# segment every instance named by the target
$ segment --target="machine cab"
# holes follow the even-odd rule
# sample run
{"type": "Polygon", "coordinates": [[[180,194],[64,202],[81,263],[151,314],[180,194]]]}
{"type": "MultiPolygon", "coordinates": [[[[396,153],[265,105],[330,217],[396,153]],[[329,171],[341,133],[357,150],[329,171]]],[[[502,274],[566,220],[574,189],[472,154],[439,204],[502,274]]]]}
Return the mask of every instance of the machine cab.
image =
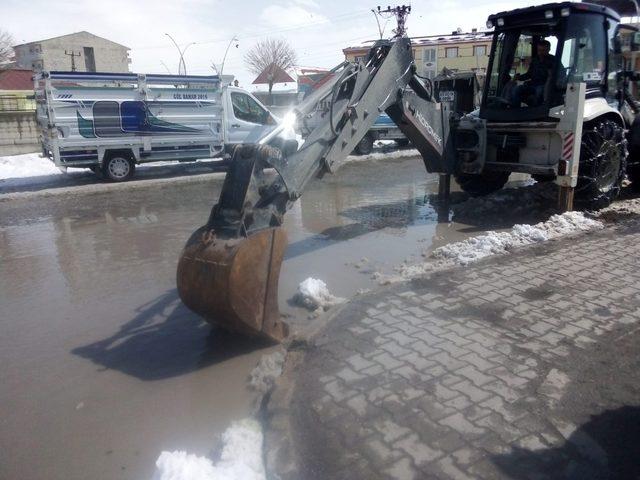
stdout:
{"type": "Polygon", "coordinates": [[[542,120],[548,119],[550,108],[563,104],[567,82],[585,82],[587,89],[586,98],[606,97],[608,91],[609,71],[616,71],[614,48],[620,17],[616,12],[604,6],[582,3],[563,2],[520,9],[491,15],[487,22],[487,27],[495,28],[480,112],[480,117],[490,121],[503,122],[542,120]]]}

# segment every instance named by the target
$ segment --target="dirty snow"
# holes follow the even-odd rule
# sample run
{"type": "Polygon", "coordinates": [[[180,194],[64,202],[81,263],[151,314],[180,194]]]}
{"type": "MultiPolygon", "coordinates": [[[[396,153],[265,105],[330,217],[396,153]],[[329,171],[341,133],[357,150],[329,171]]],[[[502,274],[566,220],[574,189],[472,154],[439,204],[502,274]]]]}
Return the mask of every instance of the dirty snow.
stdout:
{"type": "MultiPolygon", "coordinates": [[[[62,173],[48,158],[44,158],[38,153],[30,153],[26,154],[9,156],[0,156],[0,187],[5,186],[13,186],[32,185],[40,183],[46,183],[61,177],[62,173]]],[[[69,173],[76,172],[84,172],[88,170],[84,169],[69,169],[69,173]]]]}
{"type": "Polygon", "coordinates": [[[263,355],[258,364],[252,371],[250,374],[249,384],[251,388],[260,393],[267,393],[274,384],[277,378],[281,375],[285,358],[285,353],[281,349],[270,354],[263,355]]]}
{"type": "Polygon", "coordinates": [[[255,419],[245,419],[233,423],[222,435],[224,446],[219,460],[215,463],[209,458],[188,453],[184,451],[162,452],[156,462],[156,471],[152,480],[265,480],[266,477],[262,454],[263,435],[260,424],[255,419]]]}
{"type": "Polygon", "coordinates": [[[12,178],[20,178],[43,175],[55,175],[63,173],[49,160],[43,157],[38,153],[29,153],[25,154],[12,156],[0,156],[0,180],[4,180],[12,178]]]}
{"type": "Polygon", "coordinates": [[[345,301],[344,298],[337,297],[331,294],[328,289],[326,283],[321,280],[310,277],[299,284],[297,292],[294,297],[294,302],[301,306],[313,311],[320,310],[327,310],[332,307],[345,301]]]}
{"type": "Polygon", "coordinates": [[[612,216],[629,215],[636,214],[640,214],[640,198],[631,198],[612,203],[611,205],[594,213],[594,215],[600,218],[606,218],[612,216]]]}
{"type": "Polygon", "coordinates": [[[585,217],[583,213],[574,211],[552,216],[545,222],[541,222],[535,225],[518,224],[513,226],[510,232],[498,232],[490,231],[486,234],[440,247],[433,252],[432,256],[437,259],[451,259],[455,263],[464,265],[490,255],[506,253],[516,247],[542,242],[568,234],[581,231],[587,231],[603,227],[601,222],[585,217]]]}
{"type": "Polygon", "coordinates": [[[353,162],[373,160],[384,160],[420,156],[419,152],[415,149],[400,149],[377,151],[375,148],[372,153],[365,155],[349,155],[345,161],[346,162],[353,162]]]}
{"type": "Polygon", "coordinates": [[[431,271],[455,265],[466,265],[491,255],[505,254],[515,248],[542,242],[578,232],[584,232],[603,228],[602,222],[587,217],[581,212],[567,212],[563,214],[552,215],[547,221],[538,223],[534,225],[520,224],[514,225],[510,231],[502,232],[489,231],[485,234],[443,246],[436,249],[429,255],[436,261],[429,261],[418,264],[411,264],[403,265],[398,268],[399,276],[388,276],[378,273],[376,279],[380,283],[385,284],[427,273],[431,271]]]}

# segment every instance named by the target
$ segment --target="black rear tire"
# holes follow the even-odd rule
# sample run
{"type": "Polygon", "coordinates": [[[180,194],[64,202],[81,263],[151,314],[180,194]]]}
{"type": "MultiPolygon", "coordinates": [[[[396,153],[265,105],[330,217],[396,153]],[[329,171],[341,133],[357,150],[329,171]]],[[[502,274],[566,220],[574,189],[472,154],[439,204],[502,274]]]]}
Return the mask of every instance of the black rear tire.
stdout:
{"type": "Polygon", "coordinates": [[[581,145],[578,180],[575,192],[577,202],[582,208],[591,209],[598,209],[606,207],[619,195],[626,170],[626,163],[627,151],[623,128],[617,123],[611,120],[601,120],[584,126],[581,145]]]}
{"type": "Polygon", "coordinates": [[[509,172],[486,172],[477,175],[461,174],[455,174],[454,177],[456,181],[460,186],[462,190],[472,196],[484,196],[499,190],[506,184],[509,178],[510,174],[509,172]]]}
{"type": "Polygon", "coordinates": [[[112,153],[107,155],[103,162],[102,171],[104,178],[112,182],[121,182],[129,180],[133,175],[135,171],[135,162],[131,157],[131,156],[124,153],[112,153]]]}
{"type": "Polygon", "coordinates": [[[396,139],[395,141],[398,146],[402,148],[405,148],[409,146],[410,144],[410,143],[409,139],[403,138],[405,139],[396,139]]]}
{"type": "Polygon", "coordinates": [[[356,146],[355,151],[358,154],[362,155],[366,155],[370,154],[373,150],[374,139],[368,132],[356,146]]]}

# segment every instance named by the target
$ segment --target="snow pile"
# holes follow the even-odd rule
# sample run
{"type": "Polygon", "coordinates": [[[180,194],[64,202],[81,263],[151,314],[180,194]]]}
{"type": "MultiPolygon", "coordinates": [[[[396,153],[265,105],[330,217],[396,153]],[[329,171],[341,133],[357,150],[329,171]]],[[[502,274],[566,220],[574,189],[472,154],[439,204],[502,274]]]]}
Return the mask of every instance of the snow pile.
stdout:
{"type": "Polygon", "coordinates": [[[503,254],[517,247],[545,241],[579,231],[587,231],[603,227],[601,222],[586,217],[580,212],[567,212],[560,215],[553,215],[549,220],[533,225],[520,224],[513,226],[510,232],[498,232],[490,231],[486,234],[440,247],[433,252],[432,256],[438,259],[451,260],[455,263],[465,265],[490,255],[503,254]]]}
{"type": "Polygon", "coordinates": [[[515,248],[542,242],[578,232],[584,232],[603,228],[603,224],[599,221],[586,217],[580,212],[568,212],[563,214],[551,216],[547,221],[538,223],[534,225],[520,224],[514,225],[510,231],[504,232],[489,231],[485,234],[462,241],[449,244],[436,249],[429,255],[436,260],[417,264],[404,264],[396,269],[399,275],[386,275],[379,273],[374,274],[374,278],[381,285],[392,283],[456,265],[466,265],[491,255],[505,254],[515,248]]]}
{"type": "Polygon", "coordinates": [[[596,216],[603,219],[612,218],[623,216],[640,214],[640,199],[636,198],[632,198],[616,202],[605,208],[595,212],[596,216]]]}
{"type": "Polygon", "coordinates": [[[294,297],[294,302],[310,310],[327,310],[331,307],[341,303],[345,301],[345,299],[332,295],[323,281],[309,277],[298,285],[298,290],[294,297]]]}
{"type": "Polygon", "coordinates": [[[37,153],[30,153],[21,155],[9,156],[0,157],[0,180],[15,178],[21,178],[34,176],[51,175],[57,175],[62,173],[50,160],[43,158],[37,153]]]}
{"type": "Polygon", "coordinates": [[[267,355],[263,355],[258,364],[252,371],[250,375],[249,385],[256,391],[262,393],[267,393],[274,384],[276,379],[281,375],[285,358],[285,353],[281,350],[277,351],[267,355]]]}
{"type": "Polygon", "coordinates": [[[364,155],[349,155],[345,161],[346,162],[352,162],[374,160],[385,160],[398,158],[413,157],[420,156],[419,152],[415,149],[404,149],[386,150],[381,151],[373,151],[372,153],[364,155]]]}
{"type": "Polygon", "coordinates": [[[262,455],[263,436],[260,424],[252,419],[245,419],[234,423],[223,433],[222,438],[224,445],[219,461],[214,464],[210,459],[181,451],[167,452],[162,452],[156,462],[156,471],[152,480],[265,480],[266,476],[262,455]]]}

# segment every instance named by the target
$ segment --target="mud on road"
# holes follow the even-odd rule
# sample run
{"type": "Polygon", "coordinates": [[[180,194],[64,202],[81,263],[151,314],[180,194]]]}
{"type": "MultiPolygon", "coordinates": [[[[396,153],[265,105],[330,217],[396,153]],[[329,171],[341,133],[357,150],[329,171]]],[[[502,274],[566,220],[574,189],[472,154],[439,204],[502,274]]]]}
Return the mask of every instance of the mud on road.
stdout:
{"type": "MultiPolygon", "coordinates": [[[[0,478],[150,478],[156,458],[162,450],[183,450],[206,456],[216,447],[216,437],[235,419],[246,417],[253,408],[253,394],[246,388],[247,377],[267,346],[222,332],[204,323],[181,304],[174,289],[177,258],[189,234],[206,220],[224,179],[221,175],[202,182],[179,183],[163,182],[151,188],[120,189],[93,194],[15,199],[0,203],[0,329],[1,391],[0,478]]],[[[486,227],[477,217],[460,224],[451,220],[439,223],[433,200],[438,178],[426,174],[419,158],[349,163],[338,174],[313,183],[285,219],[289,242],[280,282],[280,307],[293,327],[310,325],[309,312],[290,303],[299,283],[310,276],[324,280],[334,294],[348,298],[362,289],[376,287],[373,272],[391,270],[405,260],[419,259],[426,250],[482,232],[486,227]]]]}

